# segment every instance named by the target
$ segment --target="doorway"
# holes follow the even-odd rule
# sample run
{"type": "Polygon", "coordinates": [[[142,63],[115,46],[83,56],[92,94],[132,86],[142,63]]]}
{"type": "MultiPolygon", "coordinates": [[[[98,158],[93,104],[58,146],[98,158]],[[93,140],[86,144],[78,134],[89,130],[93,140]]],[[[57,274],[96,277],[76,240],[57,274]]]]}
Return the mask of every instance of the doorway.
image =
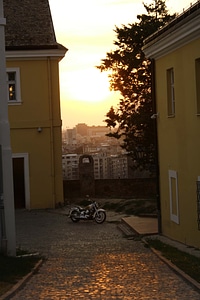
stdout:
{"type": "Polygon", "coordinates": [[[13,182],[14,194],[14,198],[15,208],[19,209],[20,208],[25,208],[25,183],[24,164],[24,158],[22,157],[14,157],[13,160],[13,182]]]}
{"type": "Polygon", "coordinates": [[[16,153],[12,155],[13,165],[13,176],[14,196],[15,208],[21,208],[30,209],[30,191],[29,164],[29,154],[27,153],[16,153]]]}

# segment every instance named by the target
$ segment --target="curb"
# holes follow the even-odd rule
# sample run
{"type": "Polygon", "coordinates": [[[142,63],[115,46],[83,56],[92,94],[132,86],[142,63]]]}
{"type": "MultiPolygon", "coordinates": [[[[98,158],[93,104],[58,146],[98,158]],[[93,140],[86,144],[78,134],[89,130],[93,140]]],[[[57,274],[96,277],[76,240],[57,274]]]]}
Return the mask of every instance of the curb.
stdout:
{"type": "Polygon", "coordinates": [[[132,231],[132,235],[136,235],[139,236],[139,233],[128,223],[124,220],[126,217],[125,218],[121,218],[121,224],[122,224],[127,228],[128,228],[131,233],[132,231]]]}
{"type": "Polygon", "coordinates": [[[134,232],[133,231],[130,227],[131,226],[129,226],[123,221],[121,221],[117,226],[118,229],[128,238],[136,236],[137,234],[134,232]]]}
{"type": "Polygon", "coordinates": [[[195,280],[180,269],[170,261],[163,256],[162,255],[159,251],[151,247],[150,247],[148,243],[145,239],[146,238],[142,238],[142,241],[147,245],[148,245],[151,251],[162,261],[171,269],[184,280],[188,283],[193,286],[193,288],[197,290],[200,294],[200,283],[199,283],[195,280]]]}
{"type": "Polygon", "coordinates": [[[34,267],[30,273],[29,273],[25,276],[19,281],[8,291],[4,294],[5,295],[0,296],[0,300],[7,300],[11,299],[11,297],[15,295],[19,289],[20,290],[23,287],[32,276],[35,272],[36,273],[42,264],[43,263],[43,259],[39,260],[37,264],[34,267]]]}

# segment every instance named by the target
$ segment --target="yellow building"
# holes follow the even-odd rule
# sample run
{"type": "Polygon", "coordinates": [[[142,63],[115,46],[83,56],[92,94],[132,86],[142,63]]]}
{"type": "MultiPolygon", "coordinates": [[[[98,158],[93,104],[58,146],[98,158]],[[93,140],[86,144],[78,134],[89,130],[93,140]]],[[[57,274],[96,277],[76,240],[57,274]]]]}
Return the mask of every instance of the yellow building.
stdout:
{"type": "Polygon", "coordinates": [[[200,248],[200,137],[200,47],[200,4],[199,1],[192,6],[177,18],[144,41],[144,51],[147,57],[151,59],[154,66],[155,87],[156,115],[158,142],[160,177],[161,222],[162,228],[162,234],[185,244],[200,248]]]}
{"type": "Polygon", "coordinates": [[[4,0],[4,15],[6,19],[5,35],[6,51],[6,66],[8,98],[8,109],[11,134],[11,144],[13,157],[14,190],[15,208],[35,209],[40,208],[53,208],[59,203],[63,203],[62,157],[61,142],[61,126],[60,103],[59,80],[59,62],[64,56],[68,49],[57,43],[54,31],[48,0],[37,1],[21,0],[19,5],[19,0],[4,0]]]}

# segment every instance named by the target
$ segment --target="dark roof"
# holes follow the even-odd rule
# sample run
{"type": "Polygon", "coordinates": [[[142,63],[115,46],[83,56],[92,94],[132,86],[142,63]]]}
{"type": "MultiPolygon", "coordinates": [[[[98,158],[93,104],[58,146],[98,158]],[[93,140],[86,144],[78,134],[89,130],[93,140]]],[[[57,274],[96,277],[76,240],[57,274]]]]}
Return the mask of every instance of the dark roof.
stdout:
{"type": "Polygon", "coordinates": [[[63,47],[57,43],[52,20],[49,4],[48,0],[3,0],[4,8],[4,16],[6,19],[5,34],[5,38],[6,50],[29,49],[55,49],[63,47]]]}
{"type": "Polygon", "coordinates": [[[174,30],[192,19],[200,14],[200,1],[197,1],[197,2],[190,6],[187,10],[183,11],[183,13],[179,14],[177,17],[167,24],[162,27],[157,31],[145,39],[144,43],[145,45],[162,35],[166,33],[168,34],[170,31],[174,31],[174,30]]]}

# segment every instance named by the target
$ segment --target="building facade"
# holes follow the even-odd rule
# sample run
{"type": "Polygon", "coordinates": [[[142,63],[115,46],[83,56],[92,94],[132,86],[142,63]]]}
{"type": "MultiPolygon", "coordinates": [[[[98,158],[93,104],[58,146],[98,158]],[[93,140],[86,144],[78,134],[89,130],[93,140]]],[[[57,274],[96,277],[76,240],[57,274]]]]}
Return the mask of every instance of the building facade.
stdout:
{"type": "Polygon", "coordinates": [[[57,43],[54,31],[48,0],[30,1],[24,0],[19,3],[17,0],[6,0],[4,3],[4,13],[6,20],[5,34],[7,74],[8,108],[11,136],[11,144],[13,156],[14,189],[15,207],[20,208],[34,209],[39,208],[54,208],[56,204],[63,201],[62,162],[62,146],[60,104],[59,81],[59,62],[64,56],[68,49],[57,43]]]}
{"type": "MultiPolygon", "coordinates": [[[[131,161],[127,155],[119,154],[121,155],[106,155],[106,153],[98,153],[94,154],[91,154],[94,164],[94,179],[123,179],[127,178],[138,177],[137,175],[133,176],[130,174],[129,169],[131,166],[131,161]]],[[[74,154],[62,154],[63,178],[66,180],[79,180],[79,159],[82,155],[74,154]]],[[[144,178],[144,173],[143,176],[139,175],[144,178]]]]}
{"type": "Polygon", "coordinates": [[[65,178],[67,180],[78,180],[79,178],[79,159],[80,155],[76,154],[65,154],[67,155],[62,155],[62,162],[63,178],[65,178]]]}
{"type": "Polygon", "coordinates": [[[199,155],[200,151],[200,139],[198,138],[200,130],[200,24],[200,3],[198,2],[185,11],[170,23],[144,41],[144,51],[147,57],[151,59],[154,65],[156,112],[157,129],[160,175],[161,222],[163,235],[170,237],[170,238],[191,246],[200,247],[200,193],[199,189],[200,163],[199,155]]]}

